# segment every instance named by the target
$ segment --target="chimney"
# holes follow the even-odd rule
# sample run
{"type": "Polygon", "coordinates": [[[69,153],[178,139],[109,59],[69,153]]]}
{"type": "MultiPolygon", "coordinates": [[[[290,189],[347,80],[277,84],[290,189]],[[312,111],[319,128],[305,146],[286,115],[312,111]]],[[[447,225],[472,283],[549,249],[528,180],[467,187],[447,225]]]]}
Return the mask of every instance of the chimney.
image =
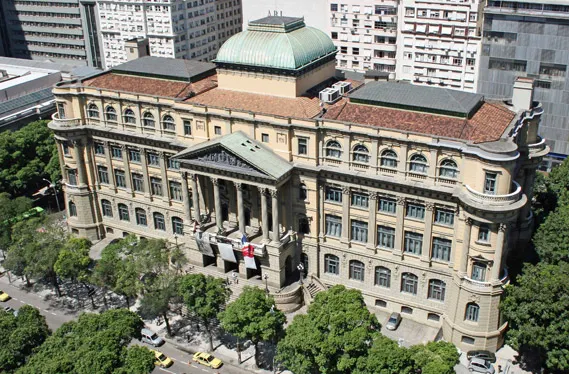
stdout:
{"type": "Polygon", "coordinates": [[[534,80],[531,78],[521,77],[517,77],[514,83],[513,87],[512,104],[516,111],[525,110],[530,110],[533,105],[533,94],[534,80]]]}

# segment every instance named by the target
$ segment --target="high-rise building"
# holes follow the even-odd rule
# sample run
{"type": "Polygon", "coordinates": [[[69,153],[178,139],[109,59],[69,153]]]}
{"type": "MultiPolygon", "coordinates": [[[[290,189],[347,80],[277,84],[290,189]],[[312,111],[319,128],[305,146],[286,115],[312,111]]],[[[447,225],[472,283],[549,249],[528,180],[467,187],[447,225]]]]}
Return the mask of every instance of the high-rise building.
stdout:
{"type": "Polygon", "coordinates": [[[125,43],[129,40],[147,38],[149,42],[148,54],[152,56],[209,61],[215,58],[220,45],[228,38],[241,30],[241,0],[199,0],[194,1],[178,0],[151,1],[133,2],[129,0],[97,0],[102,43],[102,51],[106,69],[128,61],[125,43]]]}
{"type": "MultiPolygon", "coordinates": [[[[5,32],[1,41],[5,50],[5,55],[11,57],[38,60],[44,60],[48,59],[56,63],[83,64],[95,67],[102,67],[101,63],[97,40],[92,37],[97,36],[96,23],[92,12],[95,1],[63,0],[43,1],[21,0],[3,0],[0,7],[5,27],[5,32]]],[[[2,25],[0,21],[0,35],[2,35],[2,25]]]]}
{"type": "Polygon", "coordinates": [[[231,37],[220,49],[214,63],[147,57],[131,61],[98,75],[59,84],[54,90],[58,110],[49,126],[55,131],[63,179],[69,229],[78,235],[96,238],[129,234],[166,239],[181,245],[196,272],[206,266],[224,278],[233,271],[244,277],[265,281],[277,289],[298,280],[298,264],[304,264],[308,289],[297,286],[274,295],[278,307],[287,308],[331,285],[342,284],[361,291],[367,303],[386,312],[401,312],[405,318],[432,327],[434,339],[438,332],[463,350],[499,348],[507,323],[500,318],[498,306],[507,280],[508,254],[529,238],[532,217],[530,207],[535,170],[548,148],[537,135],[543,109],[533,99],[533,80],[520,77],[514,84],[512,103],[486,101],[480,94],[394,82],[338,81],[335,68],[337,48],[325,33],[305,26],[302,18],[268,17],[250,23],[248,30],[231,37]],[[241,238],[246,233],[253,249],[242,251],[241,238]]]}
{"type": "Polygon", "coordinates": [[[569,55],[569,1],[488,1],[484,14],[484,31],[479,75],[478,92],[490,98],[505,99],[512,95],[512,82],[518,77],[531,77],[536,80],[535,99],[542,103],[544,113],[540,127],[541,135],[546,139],[552,150],[548,163],[557,163],[569,154],[569,77],[568,73],[569,55]]]}
{"type": "Polygon", "coordinates": [[[243,8],[243,29],[245,30],[249,22],[271,15],[282,15],[298,17],[304,17],[305,22],[308,26],[316,28],[325,32],[329,32],[330,23],[329,4],[330,0],[312,0],[308,1],[300,0],[283,0],[279,1],[271,0],[242,0],[243,8]]]}
{"type": "Polygon", "coordinates": [[[481,40],[482,12],[483,3],[479,0],[469,1],[458,1],[446,0],[442,1],[424,0],[402,0],[399,4],[399,15],[397,55],[397,79],[407,80],[419,85],[433,85],[475,92],[476,89],[481,40]]]}

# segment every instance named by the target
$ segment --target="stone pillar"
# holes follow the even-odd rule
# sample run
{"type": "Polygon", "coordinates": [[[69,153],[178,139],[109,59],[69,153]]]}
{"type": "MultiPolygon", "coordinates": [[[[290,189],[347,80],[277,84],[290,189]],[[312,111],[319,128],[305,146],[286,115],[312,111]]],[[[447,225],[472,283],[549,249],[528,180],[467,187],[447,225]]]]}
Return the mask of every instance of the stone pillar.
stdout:
{"type": "Polygon", "coordinates": [[[407,166],[407,144],[401,144],[400,147],[400,151],[398,167],[398,172],[402,173],[402,175],[405,175],[407,166]]]}
{"type": "Polygon", "coordinates": [[[430,159],[431,159],[429,163],[428,176],[434,181],[436,177],[437,167],[438,163],[437,161],[438,151],[435,147],[435,149],[431,149],[430,154],[430,159]]]}
{"type": "Polygon", "coordinates": [[[191,215],[190,199],[189,195],[187,179],[187,173],[183,172],[181,176],[182,191],[183,195],[184,213],[185,221],[189,224],[191,221],[192,216],[191,215]]]}
{"type": "Polygon", "coordinates": [[[83,153],[82,145],[80,141],[77,140],[73,142],[75,154],[75,159],[77,168],[78,178],[78,185],[83,186],[87,185],[88,181],[83,153]]]}
{"type": "Polygon", "coordinates": [[[107,166],[108,175],[109,179],[109,185],[116,193],[116,184],[113,165],[113,161],[111,155],[112,149],[110,144],[107,140],[104,144],[105,144],[106,151],[105,154],[107,166]]]}
{"type": "Polygon", "coordinates": [[[163,193],[162,200],[166,202],[169,202],[170,198],[169,183],[167,173],[167,157],[165,153],[160,151],[159,155],[160,161],[162,184],[163,193]]]}
{"type": "Polygon", "coordinates": [[[319,228],[318,226],[319,233],[319,237],[322,238],[325,236],[325,214],[324,210],[325,190],[325,184],[322,182],[318,182],[318,205],[319,215],[318,213],[319,221],[319,228]]]}
{"type": "Polygon", "coordinates": [[[367,248],[375,250],[376,246],[377,238],[376,215],[377,217],[377,201],[378,195],[375,191],[369,194],[369,207],[368,230],[368,239],[367,248]]]}
{"type": "Polygon", "coordinates": [[[195,174],[188,174],[190,180],[192,192],[192,197],[194,213],[194,219],[199,223],[201,219],[200,214],[201,216],[200,203],[197,181],[197,175],[195,174]]]}
{"type": "Polygon", "coordinates": [[[246,234],[245,217],[245,210],[243,200],[243,187],[242,183],[240,183],[234,182],[236,188],[237,200],[238,220],[239,230],[242,234],[246,234]]]}
{"type": "Polygon", "coordinates": [[[61,170],[62,180],[62,184],[65,184],[67,180],[67,176],[66,171],[67,171],[64,157],[63,152],[62,141],[57,141],[58,151],[58,156],[61,170]]]}
{"type": "Polygon", "coordinates": [[[129,161],[129,157],[128,148],[126,144],[122,144],[121,147],[123,156],[123,160],[125,172],[126,188],[127,192],[132,194],[133,190],[132,185],[132,178],[130,166],[129,161]]]}
{"type": "Polygon", "coordinates": [[[433,212],[434,208],[434,203],[427,203],[426,206],[425,227],[422,248],[421,260],[424,262],[430,262],[431,258],[432,233],[433,212]]]}
{"type": "Polygon", "coordinates": [[[463,244],[461,260],[460,265],[460,271],[463,275],[467,273],[469,253],[470,242],[471,238],[472,224],[472,219],[467,217],[464,222],[465,228],[463,236],[463,244]]]}
{"type": "Polygon", "coordinates": [[[258,187],[259,193],[261,197],[261,212],[262,218],[261,216],[262,224],[262,239],[266,242],[270,240],[269,235],[269,230],[268,207],[268,199],[267,194],[264,187],[258,187]]]}
{"type": "Polygon", "coordinates": [[[396,223],[395,240],[394,249],[392,253],[398,256],[402,256],[403,252],[403,247],[404,225],[404,220],[406,205],[406,201],[404,197],[397,197],[396,223]]]}
{"type": "Polygon", "coordinates": [[[219,180],[216,178],[211,178],[212,183],[214,187],[215,212],[216,221],[216,225],[218,229],[224,231],[223,224],[222,216],[221,199],[219,185],[219,180]]]}
{"type": "Polygon", "coordinates": [[[272,213],[273,227],[273,231],[272,240],[275,242],[280,242],[280,226],[279,228],[280,221],[279,216],[278,189],[270,189],[269,191],[271,195],[272,199],[272,213]]]}
{"type": "Polygon", "coordinates": [[[141,157],[141,161],[143,176],[143,182],[144,196],[149,199],[152,195],[151,194],[151,190],[150,179],[148,171],[148,161],[146,149],[142,148],[141,150],[140,148],[141,157]]]}
{"type": "Polygon", "coordinates": [[[499,225],[497,241],[496,249],[494,257],[494,261],[492,269],[492,280],[499,280],[502,260],[503,251],[505,239],[505,235],[507,228],[506,224],[503,223],[499,225]]]}
{"type": "Polygon", "coordinates": [[[342,190],[342,231],[341,242],[348,243],[350,239],[350,187],[343,187],[342,190]]]}

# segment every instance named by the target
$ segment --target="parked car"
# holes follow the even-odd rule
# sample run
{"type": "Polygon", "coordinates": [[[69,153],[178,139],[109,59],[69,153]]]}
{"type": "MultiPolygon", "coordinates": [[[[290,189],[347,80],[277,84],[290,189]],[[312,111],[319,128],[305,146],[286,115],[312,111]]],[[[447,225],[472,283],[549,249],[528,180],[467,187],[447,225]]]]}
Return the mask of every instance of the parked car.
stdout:
{"type": "Polygon", "coordinates": [[[396,312],[392,313],[387,322],[385,326],[386,329],[391,330],[396,330],[402,319],[400,314],[396,312]]]}
{"type": "Polygon", "coordinates": [[[145,328],[141,330],[141,341],[148,344],[152,345],[156,347],[163,345],[165,342],[163,338],[158,336],[157,334],[150,330],[145,328]]]}
{"type": "Polygon", "coordinates": [[[488,374],[494,374],[495,370],[491,362],[478,358],[473,358],[469,361],[468,370],[471,372],[483,373],[488,374]]]}
{"type": "Polygon", "coordinates": [[[496,358],[495,354],[489,351],[483,350],[475,350],[467,352],[467,359],[469,360],[472,358],[478,358],[494,363],[496,362],[496,358]]]}
{"type": "Polygon", "coordinates": [[[4,311],[8,313],[12,313],[13,315],[17,317],[18,315],[18,310],[16,310],[13,308],[9,306],[8,306],[4,308],[4,311]]]}
{"type": "Polygon", "coordinates": [[[210,367],[214,369],[221,367],[223,363],[220,359],[214,357],[214,356],[204,352],[196,352],[193,357],[193,361],[205,366],[210,367]]]}
{"type": "Polygon", "coordinates": [[[173,363],[172,359],[166,356],[161,352],[154,350],[152,350],[155,356],[155,365],[161,367],[166,368],[170,367],[173,363]]]}
{"type": "Polygon", "coordinates": [[[5,292],[1,290],[0,291],[0,301],[4,302],[10,299],[11,297],[5,292]]]}

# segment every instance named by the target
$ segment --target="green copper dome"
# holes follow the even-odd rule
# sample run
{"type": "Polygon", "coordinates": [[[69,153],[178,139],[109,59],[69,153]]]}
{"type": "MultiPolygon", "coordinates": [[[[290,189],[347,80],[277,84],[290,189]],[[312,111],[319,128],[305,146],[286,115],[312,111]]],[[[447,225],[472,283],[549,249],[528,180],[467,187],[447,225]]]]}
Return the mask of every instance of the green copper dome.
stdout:
{"type": "Polygon", "coordinates": [[[331,39],[323,31],[310,27],[306,27],[302,18],[282,17],[271,16],[256,21],[250,22],[247,30],[233,36],[224,43],[218,53],[215,62],[221,65],[243,65],[252,67],[291,70],[299,70],[310,64],[327,57],[334,56],[337,50],[331,39]]]}

